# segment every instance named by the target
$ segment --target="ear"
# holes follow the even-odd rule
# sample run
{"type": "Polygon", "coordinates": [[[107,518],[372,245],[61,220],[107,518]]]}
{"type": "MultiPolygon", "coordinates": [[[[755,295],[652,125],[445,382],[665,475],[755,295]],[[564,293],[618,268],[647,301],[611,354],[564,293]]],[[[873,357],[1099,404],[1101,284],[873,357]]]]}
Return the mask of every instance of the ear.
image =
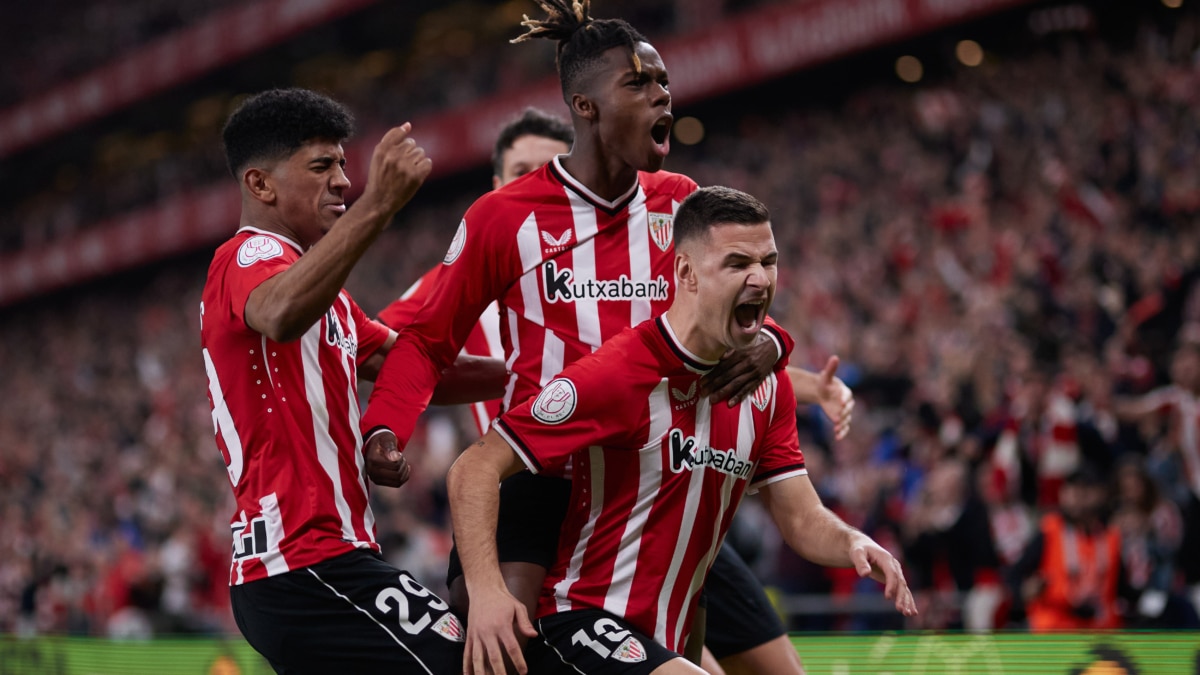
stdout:
{"type": "Polygon", "coordinates": [[[242,181],[242,186],[254,199],[267,204],[275,203],[276,196],[273,184],[268,173],[260,168],[247,168],[243,174],[242,181]]]}
{"type": "Polygon", "coordinates": [[[595,121],[598,117],[598,111],[594,102],[584,94],[578,92],[571,95],[570,100],[570,107],[573,115],[580,118],[591,121],[595,121]]]}
{"type": "Polygon", "coordinates": [[[493,190],[499,189],[502,185],[502,181],[501,177],[497,175],[493,175],[492,183],[493,185],[493,190]]]}
{"type": "Polygon", "coordinates": [[[687,253],[682,253],[677,251],[675,256],[674,267],[677,283],[677,289],[682,289],[695,290],[696,286],[696,277],[694,264],[690,257],[687,253]]]}

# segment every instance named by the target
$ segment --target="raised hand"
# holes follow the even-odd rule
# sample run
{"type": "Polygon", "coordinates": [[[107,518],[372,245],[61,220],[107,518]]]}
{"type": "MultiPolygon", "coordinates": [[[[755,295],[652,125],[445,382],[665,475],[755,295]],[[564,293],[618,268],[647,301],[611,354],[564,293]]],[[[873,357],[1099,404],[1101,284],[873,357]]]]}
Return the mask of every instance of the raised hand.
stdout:
{"type": "Polygon", "coordinates": [[[400,126],[390,129],[375,148],[370,165],[367,184],[360,200],[390,215],[395,213],[409,201],[431,172],[433,162],[410,135],[412,123],[405,123],[400,126]]]}
{"type": "Polygon", "coordinates": [[[831,356],[819,376],[817,393],[820,405],[823,411],[834,424],[834,434],[836,441],[845,438],[849,431],[852,417],[851,413],[855,404],[853,391],[839,378],[835,374],[840,364],[838,356],[831,356]]]}

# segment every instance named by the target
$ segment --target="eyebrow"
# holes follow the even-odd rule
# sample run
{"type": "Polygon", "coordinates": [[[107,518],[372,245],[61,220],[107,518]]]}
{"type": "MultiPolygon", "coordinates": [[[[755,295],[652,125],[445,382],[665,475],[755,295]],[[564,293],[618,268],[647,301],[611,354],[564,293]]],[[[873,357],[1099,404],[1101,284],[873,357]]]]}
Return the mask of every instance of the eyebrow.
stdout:
{"type": "MultiPolygon", "coordinates": [[[[746,261],[753,261],[757,259],[755,256],[740,252],[731,252],[725,256],[724,261],[726,263],[746,261]]],[[[778,251],[772,251],[760,258],[764,261],[769,261],[778,257],[778,251]]]]}

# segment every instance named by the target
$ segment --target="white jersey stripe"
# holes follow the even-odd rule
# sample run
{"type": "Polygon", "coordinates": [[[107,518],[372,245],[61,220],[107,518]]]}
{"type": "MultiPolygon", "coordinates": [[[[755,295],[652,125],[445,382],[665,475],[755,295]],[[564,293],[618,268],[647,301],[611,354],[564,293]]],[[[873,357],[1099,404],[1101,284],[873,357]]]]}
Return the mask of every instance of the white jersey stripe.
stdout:
{"type": "Polygon", "coordinates": [[[263,497],[258,501],[262,509],[261,513],[266,523],[268,550],[259,558],[267,570],[268,576],[275,576],[289,571],[289,567],[280,549],[280,544],[285,536],[281,513],[276,493],[272,493],[263,497]]]}
{"type": "MultiPolygon", "coordinates": [[[[629,236],[630,279],[637,283],[648,283],[651,278],[651,262],[649,246],[648,216],[644,192],[639,191],[629,206],[628,232],[629,236]]],[[[630,301],[630,326],[635,326],[652,317],[650,300],[646,298],[635,298],[630,301]]]]}
{"type": "MultiPolygon", "coordinates": [[[[577,284],[597,280],[595,247],[595,238],[598,231],[595,206],[572,191],[568,191],[577,243],[572,252],[573,275],[572,282],[577,284]]],[[[590,298],[575,298],[573,302],[578,326],[578,336],[581,342],[591,347],[593,351],[600,346],[602,339],[600,324],[598,299],[590,298]]]]}
{"type": "Polygon", "coordinates": [[[318,460],[332,487],[336,509],[338,513],[343,537],[348,542],[357,541],[351,521],[349,507],[344,496],[338,463],[338,453],[336,445],[329,432],[329,412],[326,401],[323,377],[319,360],[319,355],[324,321],[318,321],[301,337],[301,348],[306,394],[312,413],[313,430],[318,460]]]}
{"type": "Polygon", "coordinates": [[[539,234],[535,214],[531,212],[527,217],[517,232],[517,244],[523,272],[520,278],[520,289],[525,319],[537,325],[544,325],[544,319],[541,294],[539,290],[537,272],[542,257],[539,234]]]}
{"type": "Polygon", "coordinates": [[[226,470],[233,486],[237,486],[242,474],[244,466],[244,452],[241,440],[237,431],[222,390],[216,369],[208,349],[202,349],[209,384],[209,389],[213,406],[212,415],[216,432],[220,434],[225,443],[227,451],[230,457],[230,463],[226,470]]]}
{"type": "Polygon", "coordinates": [[[518,314],[511,308],[507,310],[511,347],[511,353],[506,361],[506,368],[510,376],[506,384],[502,404],[503,411],[511,409],[513,394],[518,378],[518,374],[514,368],[514,364],[521,355],[521,349],[519,329],[520,321],[518,314]]]}
{"type": "MultiPolygon", "coordinates": [[[[347,409],[349,427],[355,443],[354,455],[360,493],[363,498],[363,519],[366,541],[361,541],[356,535],[357,547],[364,548],[375,542],[375,522],[369,499],[367,486],[363,477],[366,476],[365,460],[363,452],[363,441],[360,428],[360,413],[359,406],[353,403],[357,401],[356,380],[356,358],[342,358],[347,380],[347,401],[351,402],[347,409]]],[[[343,305],[347,318],[347,334],[358,335],[359,331],[350,307],[349,296],[344,291],[337,296],[343,305]]]]}
{"type": "Polygon", "coordinates": [[[618,581],[609,588],[604,601],[604,609],[617,616],[624,616],[632,590],[632,584],[635,577],[642,535],[654,502],[662,485],[661,476],[662,456],[661,439],[667,432],[671,419],[671,404],[667,379],[663,378],[659,385],[652,390],[648,400],[650,415],[650,429],[647,444],[639,450],[639,483],[636,501],[621,538],[614,567],[613,578],[618,581]]]}
{"type": "Polygon", "coordinates": [[[326,587],[338,597],[345,601],[358,611],[366,616],[383,630],[399,645],[410,654],[423,671],[429,675],[433,675],[432,671],[425,664],[394,632],[382,623],[369,611],[357,605],[348,597],[340,592],[331,585],[325,581],[311,568],[306,568],[309,573],[319,582],[326,587]]]}
{"type": "MultiPolygon", "coordinates": [[[[654,638],[661,644],[668,645],[667,636],[669,630],[677,641],[681,628],[677,626],[668,626],[667,622],[670,617],[669,606],[683,561],[688,548],[689,536],[680,536],[677,541],[663,586],[659,594],[657,619],[654,638]]],[[[682,524],[695,523],[705,475],[704,470],[694,470],[689,472],[687,497],[683,509],[682,524]]],[[[706,448],[710,443],[711,417],[711,406],[698,404],[695,429],[696,448],[706,448]]]]}
{"type": "Polygon", "coordinates": [[[564,364],[565,343],[551,330],[546,329],[543,350],[542,366],[539,386],[545,386],[562,371],[564,364]]]}
{"type": "Polygon", "coordinates": [[[590,507],[588,520],[580,532],[579,539],[571,556],[564,578],[555,585],[555,595],[556,605],[559,612],[569,611],[571,607],[569,596],[571,585],[579,579],[583,558],[600,516],[604,510],[604,450],[598,446],[588,447],[591,477],[590,492],[592,501],[590,507]]]}

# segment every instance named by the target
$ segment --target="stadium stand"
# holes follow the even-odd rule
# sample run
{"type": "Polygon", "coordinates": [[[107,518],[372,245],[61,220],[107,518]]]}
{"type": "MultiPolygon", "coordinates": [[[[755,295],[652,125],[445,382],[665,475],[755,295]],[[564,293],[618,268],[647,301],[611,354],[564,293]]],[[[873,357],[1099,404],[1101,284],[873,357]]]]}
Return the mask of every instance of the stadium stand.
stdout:
{"type": "MultiPolygon", "coordinates": [[[[695,116],[707,132],[692,146],[677,138],[669,169],[753,192],[771,206],[784,262],[773,314],[799,339],[795,361],[812,366],[837,353],[858,401],[851,437],[833,445],[818,413],[804,410],[804,447],[821,494],[840,514],[901,554],[922,602],[922,617],[904,627],[880,611],[879,589],[842,572],[825,573],[785,554],[753,502],[745,504],[734,540],[780,597],[797,630],[1024,627],[1004,578],[1054,499],[1065,470],[1085,461],[1115,477],[1114,517],[1126,533],[1125,561],[1138,580],[1124,592],[1129,627],[1197,627],[1188,584],[1199,584],[1200,539],[1180,531],[1196,503],[1184,436],[1160,414],[1132,424],[1118,417],[1118,400],[1182,382],[1172,356],[1200,318],[1200,13],[1196,5],[1117,7],[1098,2],[1011,8],[892,46],[874,37],[744,79],[755,87],[717,86],[704,97],[682,93],[704,80],[667,55],[680,116],[695,116]],[[913,85],[890,75],[897,55],[918,54],[927,72],[913,85]],[[986,47],[978,68],[955,61],[954,47],[969,36],[986,47]],[[1176,613],[1141,600],[1147,589],[1163,591],[1176,613]],[[951,556],[969,545],[979,556],[951,556]]],[[[228,65],[0,158],[17,191],[14,208],[0,218],[0,401],[0,633],[128,636],[234,632],[226,590],[230,496],[213,442],[204,375],[197,347],[199,293],[213,240],[233,227],[221,200],[195,188],[225,180],[215,132],[239,93],[274,84],[326,85],[359,113],[367,142],[377,126],[402,114],[449,126],[471,115],[496,119],[543,83],[549,57],[506,46],[523,2],[416,7],[408,41],[387,45],[380,21],[409,15],[371,5],[262,50],[264,66],[228,65]],[[137,248],[137,255],[12,291],[18,266],[37,279],[57,242],[78,242],[115,227],[111,249],[137,248]],[[139,243],[142,231],[180,239],[160,246],[139,243]],[[457,38],[449,35],[466,8],[477,11],[457,38]],[[417,53],[444,60],[445,68],[421,67],[417,53]]],[[[463,210],[487,185],[476,146],[448,146],[449,164],[367,255],[348,286],[365,310],[377,311],[441,257],[463,210]]],[[[458,410],[432,410],[409,450],[415,478],[401,490],[374,494],[383,549],[422,579],[439,579],[449,540],[442,476],[466,440],[458,410]]],[[[151,3],[142,3],[133,37],[45,57],[45,72],[0,77],[0,100],[10,105],[219,9],[202,2],[164,19],[151,3]]],[[[603,10],[630,15],[683,49],[709,34],[679,15],[680,3],[606,2],[603,10]]],[[[746,17],[813,16],[828,4],[726,2],[731,27],[746,17]]],[[[50,21],[70,3],[52,2],[30,21],[50,21]]],[[[43,39],[27,35],[29,54],[54,53],[43,39]]]]}

